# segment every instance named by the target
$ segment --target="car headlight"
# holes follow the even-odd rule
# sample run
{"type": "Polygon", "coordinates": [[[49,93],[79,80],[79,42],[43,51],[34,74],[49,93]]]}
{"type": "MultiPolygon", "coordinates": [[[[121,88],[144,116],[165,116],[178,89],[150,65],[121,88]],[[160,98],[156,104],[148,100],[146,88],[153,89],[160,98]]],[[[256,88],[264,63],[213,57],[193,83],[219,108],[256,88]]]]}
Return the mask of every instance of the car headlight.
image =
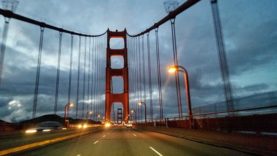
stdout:
{"type": "Polygon", "coordinates": [[[106,122],[104,126],[106,127],[104,128],[108,128],[112,126],[111,125],[109,122],[106,122]]]}
{"type": "Polygon", "coordinates": [[[84,124],[83,127],[85,129],[89,126],[86,124],[84,124]]]}
{"type": "Polygon", "coordinates": [[[82,124],[78,124],[78,128],[81,129],[82,128],[82,124]]]}
{"type": "Polygon", "coordinates": [[[43,129],[43,132],[50,132],[52,130],[50,129],[43,129]]]}
{"type": "Polygon", "coordinates": [[[35,129],[28,129],[24,132],[27,134],[32,134],[37,132],[37,130],[35,129]]]}

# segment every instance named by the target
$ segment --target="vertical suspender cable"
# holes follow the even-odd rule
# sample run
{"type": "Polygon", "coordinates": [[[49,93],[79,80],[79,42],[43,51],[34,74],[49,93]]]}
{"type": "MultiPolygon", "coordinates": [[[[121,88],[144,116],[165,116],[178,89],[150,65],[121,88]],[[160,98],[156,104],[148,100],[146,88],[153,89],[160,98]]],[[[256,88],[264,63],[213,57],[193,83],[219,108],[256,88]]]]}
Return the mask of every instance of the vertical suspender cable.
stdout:
{"type": "Polygon", "coordinates": [[[68,87],[69,85],[68,92],[68,103],[70,103],[71,95],[71,89],[72,75],[72,64],[73,50],[73,38],[74,40],[73,35],[71,35],[71,40],[70,45],[71,43],[70,48],[70,65],[69,78],[69,82],[68,87]]]}
{"type": "MultiPolygon", "coordinates": [[[[137,60],[138,56],[138,52],[137,48],[138,50],[137,45],[138,41],[138,37],[135,37],[134,42],[134,47],[135,45],[134,50],[135,58],[137,58],[133,61],[135,61],[135,68],[134,66],[135,70],[135,95],[137,100],[139,100],[138,83],[139,85],[138,80],[139,82],[138,73],[138,58],[137,60]]],[[[138,119],[138,108],[137,104],[135,104],[136,108],[136,123],[138,119]]]]}
{"type": "Polygon", "coordinates": [[[78,67],[77,82],[77,90],[76,105],[76,118],[78,118],[79,108],[79,95],[80,81],[80,68],[81,54],[81,36],[79,36],[79,46],[78,61],[78,67]]]}
{"type": "Polygon", "coordinates": [[[91,42],[91,38],[89,38],[88,53],[88,72],[87,77],[88,75],[88,79],[87,82],[88,80],[87,91],[87,110],[89,113],[90,109],[90,73],[91,75],[90,70],[90,65],[91,59],[90,61],[91,57],[90,50],[91,42]]]}
{"type": "Polygon", "coordinates": [[[43,41],[44,29],[43,27],[40,27],[40,36],[39,43],[38,58],[37,63],[36,78],[34,93],[33,105],[33,109],[32,118],[35,118],[36,114],[37,105],[38,93],[39,87],[40,75],[41,59],[43,45],[43,41]]]}
{"type": "MultiPolygon", "coordinates": [[[[99,55],[99,73],[100,73],[99,78],[99,84],[98,82],[99,86],[99,98],[101,101],[101,96],[103,87],[102,87],[100,82],[101,78],[104,78],[104,75],[102,75],[106,72],[100,72],[102,71],[105,69],[102,69],[101,62],[100,64],[101,60],[100,62],[101,56],[101,54],[103,54],[102,50],[103,48],[103,38],[99,41],[101,41],[99,45],[99,52],[100,50],[99,55]]],[[[100,110],[104,117],[103,106],[104,105],[100,105],[100,110]]]]}
{"type": "MultiPolygon", "coordinates": [[[[142,58],[143,72],[143,94],[144,92],[143,97],[143,101],[146,103],[144,104],[148,104],[146,102],[146,76],[145,61],[145,51],[144,38],[144,34],[142,37],[142,58]]],[[[146,112],[145,112],[146,114],[148,113],[146,112]]]]}
{"type": "MultiPolygon", "coordinates": [[[[171,24],[172,41],[173,49],[173,53],[174,63],[175,65],[179,65],[178,63],[178,59],[177,46],[176,39],[175,22],[175,18],[174,18],[170,20],[171,24]]],[[[182,109],[181,96],[180,85],[180,81],[178,72],[175,72],[175,81],[177,97],[178,111],[179,118],[182,118],[182,109]]]]}
{"type": "MultiPolygon", "coordinates": [[[[131,71],[130,69],[131,73],[131,79],[132,91],[133,95],[132,99],[135,99],[135,66],[134,68],[135,64],[135,60],[136,60],[134,56],[135,53],[134,48],[134,38],[130,38],[130,42],[131,40],[130,44],[131,58],[132,59],[128,59],[130,63],[130,66],[129,64],[131,71]]],[[[135,105],[135,103],[132,103],[132,107],[134,111],[135,105]]],[[[132,115],[132,121],[134,121],[134,115],[132,115]]]]}
{"type": "MultiPolygon", "coordinates": [[[[139,90],[139,101],[143,100],[142,99],[142,80],[141,69],[142,71],[141,62],[141,39],[140,41],[141,37],[140,35],[138,38],[138,67],[139,83],[138,82],[139,90]]],[[[141,111],[140,106],[138,110],[139,112],[139,120],[141,116],[141,111]]]]}
{"type": "Polygon", "coordinates": [[[1,50],[0,53],[0,87],[2,82],[2,77],[3,71],[4,61],[6,46],[6,42],[9,28],[10,18],[6,18],[5,16],[4,21],[5,19],[4,24],[4,25],[2,37],[1,49],[0,50],[1,50]]]}
{"type": "MultiPolygon", "coordinates": [[[[130,92],[131,93],[133,92],[132,77],[133,79],[132,74],[132,61],[131,63],[130,59],[133,60],[132,57],[132,51],[131,46],[132,48],[132,42],[130,38],[131,37],[127,37],[127,41],[128,57],[128,64],[127,62],[129,71],[128,73],[129,75],[128,74],[129,80],[129,99],[132,99],[130,92]]],[[[131,113],[129,119],[130,120],[132,120],[131,113]]],[[[132,103],[130,107],[131,109],[132,111],[132,103]]]]}
{"type": "Polygon", "coordinates": [[[59,32],[59,43],[58,58],[57,72],[56,79],[56,84],[55,99],[54,112],[56,115],[57,111],[58,100],[59,92],[59,87],[60,71],[60,64],[61,56],[62,40],[62,32],[59,32]]]}
{"type": "MultiPolygon", "coordinates": [[[[137,51],[138,55],[138,65],[137,63],[138,69],[138,98],[140,102],[141,100],[142,93],[141,86],[141,61],[140,46],[140,35],[138,38],[137,47],[138,53],[137,51]]],[[[141,113],[140,107],[138,107],[138,120],[140,121],[141,115],[140,111],[141,113]]]]}
{"type": "Polygon", "coordinates": [[[216,38],[218,50],[219,59],[221,72],[222,77],[224,85],[224,90],[225,98],[227,106],[227,110],[229,114],[229,115],[233,115],[233,113],[230,113],[234,111],[232,90],[229,75],[229,69],[225,51],[224,42],[221,24],[218,7],[217,2],[217,0],[211,0],[212,12],[214,24],[216,38]]]}
{"type": "Polygon", "coordinates": [[[158,85],[159,98],[160,114],[160,120],[164,119],[163,118],[163,106],[162,95],[161,80],[161,76],[160,61],[160,55],[159,46],[159,42],[158,27],[155,31],[156,41],[156,53],[157,65],[157,69],[158,85]]]}
{"type": "Polygon", "coordinates": [[[100,55],[99,57],[100,52],[100,48],[101,40],[99,39],[97,47],[97,96],[98,106],[98,110],[99,114],[101,114],[101,110],[100,99],[100,94],[99,96],[100,91],[99,93],[100,87],[100,83],[99,85],[100,79],[100,55]]]}
{"type": "Polygon", "coordinates": [[[150,98],[149,103],[150,101],[149,105],[150,103],[150,115],[152,123],[153,121],[153,110],[152,95],[152,81],[151,66],[151,60],[150,49],[150,45],[149,32],[147,35],[147,52],[148,56],[147,54],[148,58],[148,76],[149,90],[149,94],[150,98]]]}
{"type": "Polygon", "coordinates": [[[96,44],[96,38],[94,38],[93,43],[93,48],[94,62],[93,60],[94,65],[92,66],[94,66],[93,70],[94,68],[93,81],[93,99],[94,111],[94,116],[96,121],[97,116],[96,107],[96,98],[95,94],[96,90],[96,48],[95,50],[96,44]]]}
{"type": "Polygon", "coordinates": [[[85,93],[86,95],[85,90],[86,75],[86,51],[87,39],[85,36],[84,51],[84,64],[83,69],[84,67],[83,71],[84,69],[83,73],[84,71],[83,76],[83,95],[82,110],[82,117],[84,120],[85,116],[85,93]]]}
{"type": "Polygon", "coordinates": [[[94,38],[92,38],[91,53],[91,87],[90,85],[91,92],[90,90],[91,98],[91,110],[93,113],[94,115],[95,113],[95,112],[93,108],[93,90],[94,84],[93,83],[94,79],[93,78],[94,74],[93,73],[93,61],[94,63],[93,58],[94,57],[93,54],[94,54],[93,51],[94,53],[93,48],[94,42],[94,38]]]}
{"type": "Polygon", "coordinates": [[[96,77],[95,82],[95,98],[96,102],[95,100],[96,110],[97,114],[99,114],[99,110],[98,101],[96,99],[98,95],[97,96],[98,92],[98,73],[99,75],[98,70],[98,40],[97,38],[95,45],[95,53],[96,57],[95,68],[95,79],[96,77]]]}
{"type": "Polygon", "coordinates": [[[91,56],[92,58],[91,53],[91,36],[89,39],[89,51],[88,49],[89,55],[88,70],[88,85],[87,87],[88,91],[87,89],[88,95],[89,109],[89,111],[92,111],[91,98],[90,87],[91,89],[91,56]]]}

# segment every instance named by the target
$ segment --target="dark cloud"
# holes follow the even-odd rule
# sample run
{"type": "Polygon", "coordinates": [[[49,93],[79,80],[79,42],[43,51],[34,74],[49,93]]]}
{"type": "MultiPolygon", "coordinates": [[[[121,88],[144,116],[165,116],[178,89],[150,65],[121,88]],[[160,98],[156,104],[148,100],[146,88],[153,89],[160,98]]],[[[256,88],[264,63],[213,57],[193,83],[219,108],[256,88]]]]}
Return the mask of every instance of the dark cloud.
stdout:
{"type": "MultiPolygon", "coordinates": [[[[274,0],[270,0],[266,2],[252,1],[250,7],[248,1],[232,0],[219,1],[221,17],[234,97],[239,97],[264,94],[260,99],[266,99],[267,92],[275,91],[277,75],[271,66],[276,66],[277,33],[276,28],[277,24],[275,16],[276,12],[274,0]],[[259,77],[249,78],[251,71],[256,73],[259,77]]],[[[18,13],[61,27],[84,33],[99,34],[109,29],[114,30],[127,28],[128,32],[132,34],[139,32],[152,25],[166,14],[161,1],[150,1],[146,0],[134,1],[124,0],[120,2],[115,0],[101,1],[80,0],[80,1],[69,0],[65,3],[53,0],[43,1],[26,0],[21,2],[17,11],[18,13]]],[[[218,109],[225,110],[223,86],[220,71],[213,25],[210,2],[203,0],[176,18],[176,26],[179,63],[187,68],[189,75],[193,108],[215,103],[218,109]]],[[[23,119],[23,117],[30,118],[32,109],[38,51],[39,33],[39,27],[24,23],[13,19],[10,26],[5,63],[4,80],[0,90],[0,117],[5,120],[16,121],[23,119]],[[9,102],[21,104],[20,111],[8,108],[9,102]]],[[[59,33],[51,30],[46,29],[44,35],[38,105],[38,115],[45,114],[53,112],[55,93],[57,60],[59,33]]],[[[176,96],[174,77],[167,74],[166,69],[173,61],[170,23],[168,22],[159,28],[159,32],[164,109],[165,116],[176,116],[177,111],[176,96]]],[[[90,76],[98,76],[98,81],[92,85],[97,94],[96,99],[98,104],[103,110],[104,106],[105,72],[106,58],[105,53],[106,35],[99,39],[91,39],[91,51],[99,51],[99,60],[94,59],[91,61],[93,68],[90,76]],[[96,61],[98,61],[101,73],[96,73],[96,61]]],[[[63,106],[67,101],[69,75],[70,43],[70,34],[63,34],[58,109],[58,113],[62,115],[63,106]]],[[[129,50],[130,92],[135,93],[140,91],[135,87],[140,86],[143,90],[144,80],[148,85],[148,69],[145,40],[145,57],[146,77],[137,85],[134,71],[138,68],[133,60],[137,60],[137,55],[134,49],[134,39],[128,38],[129,50]]],[[[151,60],[150,67],[152,76],[153,92],[153,101],[155,116],[158,117],[159,107],[157,99],[157,80],[155,34],[150,32],[150,48],[151,60]]],[[[79,50],[79,38],[74,35],[72,82],[71,100],[75,101],[77,94],[78,58],[79,50]]],[[[85,50],[85,38],[81,38],[81,53],[80,90],[81,107],[83,99],[84,54],[85,50]]],[[[183,112],[186,113],[185,95],[183,87],[183,78],[180,74],[183,108],[183,112]]],[[[135,96],[130,99],[132,108],[136,108],[135,96]]],[[[249,99],[240,103],[251,103],[249,99]]],[[[149,103],[148,93],[146,103],[149,103]]],[[[87,37],[87,50],[89,45],[87,37]]],[[[146,84],[147,94],[149,88],[146,84]]],[[[93,59],[96,53],[92,53],[93,59]]],[[[87,93],[87,82],[85,85],[87,93]]],[[[116,90],[120,86],[115,86],[116,90]]],[[[85,99],[89,100],[89,95],[85,99]]],[[[88,61],[88,54],[86,60],[88,61]]]]}

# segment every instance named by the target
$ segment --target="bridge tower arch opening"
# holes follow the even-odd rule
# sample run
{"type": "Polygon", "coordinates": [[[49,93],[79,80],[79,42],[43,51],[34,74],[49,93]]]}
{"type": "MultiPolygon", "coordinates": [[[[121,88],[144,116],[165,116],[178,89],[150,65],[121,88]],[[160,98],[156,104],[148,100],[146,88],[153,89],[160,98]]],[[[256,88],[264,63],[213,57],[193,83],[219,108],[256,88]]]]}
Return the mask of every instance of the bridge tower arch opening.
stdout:
{"type": "Polygon", "coordinates": [[[105,106],[105,121],[107,122],[111,122],[111,114],[113,103],[120,103],[122,104],[123,112],[123,120],[126,124],[127,123],[129,119],[129,83],[128,72],[128,68],[127,41],[127,34],[126,29],[123,31],[112,31],[108,30],[107,33],[107,50],[106,58],[107,56],[106,67],[106,85],[105,106]],[[118,77],[122,78],[123,83],[122,84],[123,91],[118,93],[119,92],[114,92],[113,86],[113,79],[114,77],[118,77]],[[111,62],[113,56],[118,56],[124,58],[122,59],[123,63],[123,67],[121,68],[112,68],[112,60],[111,62]],[[110,41],[115,38],[118,38],[123,39],[122,42],[123,47],[121,48],[112,49],[110,41]]]}
{"type": "Polygon", "coordinates": [[[116,102],[112,104],[111,117],[111,122],[119,124],[122,124],[123,120],[123,111],[122,113],[123,109],[123,104],[118,102],[116,102]]]}

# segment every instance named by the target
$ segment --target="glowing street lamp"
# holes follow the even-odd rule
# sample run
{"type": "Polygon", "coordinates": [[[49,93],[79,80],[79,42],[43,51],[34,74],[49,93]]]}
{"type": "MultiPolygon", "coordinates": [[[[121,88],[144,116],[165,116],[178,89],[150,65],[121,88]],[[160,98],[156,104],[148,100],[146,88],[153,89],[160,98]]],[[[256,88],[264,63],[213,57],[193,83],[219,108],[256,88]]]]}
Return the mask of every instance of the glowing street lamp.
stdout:
{"type": "Polygon", "coordinates": [[[147,122],[146,109],[146,103],[141,101],[139,102],[138,103],[139,106],[144,105],[145,111],[145,125],[147,122]]]}
{"type": "Polygon", "coordinates": [[[69,123],[69,121],[67,119],[69,109],[74,107],[74,103],[72,102],[70,102],[66,104],[64,108],[64,121],[65,127],[68,127],[69,123]]]}
{"type": "Polygon", "coordinates": [[[133,114],[135,113],[135,112],[132,108],[131,113],[131,119],[133,122],[134,118],[133,120],[134,116],[133,114]]]}
{"type": "Polygon", "coordinates": [[[98,120],[100,120],[101,116],[99,113],[97,116],[98,120]]]}
{"type": "Polygon", "coordinates": [[[87,114],[87,121],[93,113],[92,111],[88,111],[87,114]]]}
{"type": "Polygon", "coordinates": [[[184,73],[184,77],[186,96],[188,110],[189,118],[190,127],[193,128],[193,118],[191,106],[190,88],[189,85],[189,79],[187,70],[183,67],[178,65],[172,65],[174,66],[169,66],[168,69],[168,73],[173,74],[173,73],[180,72],[184,73]]]}

